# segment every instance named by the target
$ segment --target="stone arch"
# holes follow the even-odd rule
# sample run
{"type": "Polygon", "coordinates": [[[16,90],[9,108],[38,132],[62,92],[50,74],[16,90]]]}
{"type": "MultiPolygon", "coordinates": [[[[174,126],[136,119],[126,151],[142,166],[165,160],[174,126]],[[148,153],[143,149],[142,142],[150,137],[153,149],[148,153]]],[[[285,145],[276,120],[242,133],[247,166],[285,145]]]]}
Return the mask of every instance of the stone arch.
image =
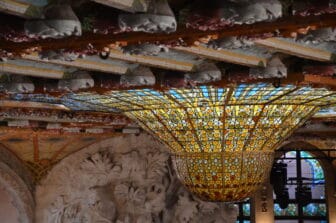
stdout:
{"type": "Polygon", "coordinates": [[[34,223],[34,213],[35,203],[33,194],[34,192],[34,186],[31,175],[29,171],[24,165],[20,159],[8,149],[4,146],[0,144],[0,185],[7,194],[9,195],[13,205],[17,210],[19,222],[26,223],[34,223]]]}

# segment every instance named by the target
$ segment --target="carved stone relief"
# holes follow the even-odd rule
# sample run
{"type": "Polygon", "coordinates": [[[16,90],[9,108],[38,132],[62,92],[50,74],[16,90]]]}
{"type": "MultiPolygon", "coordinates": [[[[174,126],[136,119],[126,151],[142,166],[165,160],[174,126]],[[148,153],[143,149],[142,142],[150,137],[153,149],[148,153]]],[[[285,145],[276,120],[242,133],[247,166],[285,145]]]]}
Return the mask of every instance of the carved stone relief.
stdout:
{"type": "Polygon", "coordinates": [[[170,158],[165,146],[155,140],[147,134],[140,134],[139,136],[131,135],[112,138],[88,147],[66,158],[53,168],[49,174],[36,189],[36,223],[82,223],[87,222],[98,223],[137,223],[154,222],[175,223],[200,222],[204,223],[235,222],[237,215],[237,207],[230,204],[213,203],[201,201],[190,194],[180,183],[171,167],[170,158]]]}

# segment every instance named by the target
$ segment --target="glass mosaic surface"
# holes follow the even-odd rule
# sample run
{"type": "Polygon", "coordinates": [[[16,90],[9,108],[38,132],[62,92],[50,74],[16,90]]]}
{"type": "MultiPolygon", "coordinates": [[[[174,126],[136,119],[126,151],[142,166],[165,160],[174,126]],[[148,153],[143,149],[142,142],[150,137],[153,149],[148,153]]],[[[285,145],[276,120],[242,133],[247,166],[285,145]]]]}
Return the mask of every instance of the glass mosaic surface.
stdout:
{"type": "MultiPolygon", "coordinates": [[[[300,151],[302,159],[303,158],[307,158],[309,159],[304,159],[305,162],[307,162],[310,168],[309,173],[304,173],[303,174],[304,177],[308,177],[313,178],[312,186],[314,186],[314,184],[320,184],[325,182],[324,172],[318,160],[312,158],[314,157],[309,153],[304,151],[300,151]],[[311,176],[308,175],[310,174],[311,176]]],[[[307,170],[305,171],[307,172],[307,170]]]]}
{"type": "Polygon", "coordinates": [[[298,214],[298,209],[297,204],[289,204],[287,208],[285,209],[281,209],[279,205],[280,204],[275,203],[274,206],[274,212],[275,216],[297,216],[298,214]]]}
{"type": "Polygon", "coordinates": [[[298,88],[292,85],[276,88],[268,84],[259,84],[247,85],[243,84],[233,88],[219,88],[204,86],[187,89],[173,89],[165,91],[158,91],[150,89],[115,91],[102,95],[86,93],[68,95],[67,98],[74,102],[78,101],[84,103],[93,104],[118,109],[137,121],[145,129],[153,133],[170,147],[174,153],[193,152],[252,151],[273,151],[275,145],[288,136],[291,132],[322,107],[336,102],[336,95],[325,89],[314,89],[307,87],[298,88]]]}
{"type": "Polygon", "coordinates": [[[308,216],[326,216],[327,208],[326,209],[326,204],[311,203],[304,207],[303,208],[303,215],[308,216]]]}
{"type": "Polygon", "coordinates": [[[174,89],[158,91],[150,89],[114,91],[101,95],[90,93],[68,94],[66,100],[77,101],[91,105],[102,106],[119,110],[140,124],[143,128],[157,137],[171,149],[176,170],[182,182],[192,191],[205,200],[222,201],[237,201],[249,197],[267,177],[272,161],[272,153],[282,141],[316,112],[324,106],[336,104],[336,94],[325,89],[305,87],[298,87],[290,85],[276,88],[269,84],[257,84],[249,85],[244,84],[229,88],[222,88],[207,86],[203,86],[187,89],[174,89]]]}
{"type": "Polygon", "coordinates": [[[246,216],[250,216],[251,214],[251,208],[249,203],[245,203],[247,204],[243,204],[243,215],[246,216]]]}
{"type": "MultiPolygon", "coordinates": [[[[318,204],[320,203],[312,203],[305,206],[303,208],[303,215],[306,216],[326,216],[326,210],[327,212],[326,205],[325,203],[318,204]]],[[[281,209],[279,205],[275,203],[274,206],[274,212],[276,216],[289,216],[291,217],[298,216],[298,209],[297,204],[289,204],[287,208],[285,209],[281,209]]]]}
{"type": "Polygon", "coordinates": [[[220,153],[186,153],[182,155],[172,155],[173,164],[179,178],[191,192],[198,195],[202,200],[221,201],[239,201],[245,199],[247,195],[251,194],[258,189],[268,175],[273,162],[273,152],[222,152],[220,153]]]}

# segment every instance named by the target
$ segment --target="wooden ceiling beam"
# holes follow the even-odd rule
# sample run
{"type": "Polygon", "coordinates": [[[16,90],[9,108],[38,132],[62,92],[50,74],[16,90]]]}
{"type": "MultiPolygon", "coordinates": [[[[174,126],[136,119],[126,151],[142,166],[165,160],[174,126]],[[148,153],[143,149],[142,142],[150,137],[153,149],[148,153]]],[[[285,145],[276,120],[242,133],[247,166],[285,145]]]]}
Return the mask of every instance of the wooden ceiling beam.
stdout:
{"type": "MultiPolygon", "coordinates": [[[[15,0],[1,0],[0,3],[0,12],[2,12],[14,15],[28,19],[41,17],[41,11],[42,11],[40,7],[32,4],[28,2],[15,0]]],[[[48,2],[49,1],[45,0],[46,4],[48,4],[48,2]]]]}
{"type": "Polygon", "coordinates": [[[31,54],[27,54],[23,56],[22,57],[22,58],[33,61],[65,66],[72,67],[85,70],[95,71],[109,73],[122,74],[126,74],[129,70],[129,68],[136,66],[129,63],[127,63],[123,61],[110,59],[104,60],[100,58],[97,56],[87,56],[84,58],[79,58],[73,61],[67,61],[58,59],[54,59],[46,60],[42,59],[35,53],[31,54]]]}
{"type": "MultiPolygon", "coordinates": [[[[324,77],[317,73],[311,74],[289,71],[286,78],[265,78],[261,79],[250,75],[248,67],[237,67],[236,69],[232,67],[223,74],[222,80],[218,80],[211,82],[203,82],[190,84],[186,79],[184,75],[180,73],[168,72],[163,76],[158,79],[154,85],[131,86],[120,84],[120,75],[97,75],[93,76],[94,80],[94,86],[90,88],[76,90],[71,92],[92,92],[102,94],[114,90],[123,90],[138,89],[151,88],[159,90],[174,88],[189,88],[198,85],[216,86],[223,87],[234,84],[245,83],[250,83],[250,84],[262,82],[269,83],[275,83],[301,85],[311,84],[314,86],[321,86],[336,89],[335,82],[336,79],[331,76],[324,77]]],[[[35,86],[34,94],[44,94],[48,93],[51,97],[58,97],[63,94],[69,93],[69,91],[62,89],[57,90],[58,88],[58,82],[54,80],[47,81],[42,79],[37,79],[31,78],[31,80],[35,86]]],[[[0,98],[3,99],[9,99],[5,92],[0,98]]]]}
{"type": "Polygon", "coordinates": [[[127,44],[137,44],[141,42],[175,44],[183,43],[184,44],[192,44],[201,38],[210,36],[214,36],[217,38],[222,38],[228,36],[262,36],[266,33],[272,35],[279,35],[289,36],[292,32],[296,32],[300,29],[310,27],[319,28],[336,26],[336,14],[323,14],[325,15],[303,17],[299,16],[291,16],[279,19],[273,22],[260,22],[252,24],[236,25],[219,31],[213,30],[204,31],[184,28],[179,28],[175,33],[153,33],[131,32],[104,35],[102,34],[86,33],[79,37],[73,36],[66,39],[49,39],[27,42],[22,42],[0,41],[0,49],[16,54],[24,53],[32,49],[39,50],[51,50],[64,49],[85,51],[89,45],[98,50],[102,50],[103,48],[112,44],[126,43],[127,44]]]}
{"type": "Polygon", "coordinates": [[[57,79],[61,79],[63,78],[65,74],[67,69],[65,67],[56,65],[43,63],[39,62],[30,61],[28,60],[17,59],[15,60],[8,60],[5,62],[0,62],[0,72],[3,73],[7,73],[20,75],[24,75],[38,77],[50,78],[57,79]]]}
{"type": "Polygon", "coordinates": [[[327,49],[318,48],[311,45],[298,43],[291,39],[281,38],[266,38],[268,39],[264,39],[256,40],[255,43],[264,47],[266,47],[278,52],[279,52],[304,58],[309,59],[326,62],[334,61],[336,57],[335,52],[333,52],[327,49]]]}
{"type": "Polygon", "coordinates": [[[125,54],[121,50],[117,49],[111,49],[109,56],[115,59],[122,60],[134,63],[137,63],[148,66],[162,68],[172,70],[183,71],[188,72],[194,70],[196,65],[200,62],[198,59],[193,56],[186,54],[178,52],[173,52],[174,50],[167,52],[160,53],[156,56],[147,55],[125,54]]]}
{"type": "Polygon", "coordinates": [[[304,76],[304,82],[306,82],[310,84],[320,85],[334,87],[332,88],[336,88],[336,78],[328,76],[324,76],[316,75],[307,74],[305,75],[304,76]]]}
{"type": "Polygon", "coordinates": [[[70,109],[65,106],[61,104],[53,104],[40,102],[26,101],[5,100],[0,100],[0,108],[28,108],[47,109],[52,109],[56,110],[69,111],[70,109]]]}
{"type": "Polygon", "coordinates": [[[193,54],[204,57],[210,59],[241,65],[245,66],[254,67],[265,67],[267,63],[267,58],[264,58],[260,56],[246,53],[238,51],[221,49],[212,49],[205,46],[194,46],[186,47],[178,46],[173,48],[179,50],[181,50],[180,51],[193,54]]]}
{"type": "Polygon", "coordinates": [[[304,74],[319,75],[324,76],[328,76],[332,77],[332,76],[336,75],[336,65],[332,64],[328,64],[319,63],[315,64],[310,64],[303,67],[303,72],[304,74]]]}

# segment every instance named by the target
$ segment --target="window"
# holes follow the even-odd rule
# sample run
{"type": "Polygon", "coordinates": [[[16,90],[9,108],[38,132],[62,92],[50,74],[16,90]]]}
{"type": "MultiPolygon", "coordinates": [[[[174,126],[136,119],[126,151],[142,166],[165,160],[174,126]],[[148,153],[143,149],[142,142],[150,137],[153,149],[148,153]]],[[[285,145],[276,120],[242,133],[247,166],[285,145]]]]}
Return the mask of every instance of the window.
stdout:
{"type": "Polygon", "coordinates": [[[238,217],[236,223],[250,223],[250,212],[251,214],[250,205],[250,201],[248,200],[246,201],[237,203],[237,204],[239,208],[239,212],[238,217]]]}
{"type": "Polygon", "coordinates": [[[309,152],[299,151],[291,151],[284,154],[281,158],[276,161],[276,163],[283,163],[287,165],[287,180],[285,185],[288,189],[289,201],[287,208],[283,209],[279,206],[280,199],[274,195],[274,205],[275,223],[327,223],[326,218],[327,212],[325,196],[325,179],[323,170],[318,160],[313,157],[309,152]],[[305,187],[311,190],[311,198],[307,198],[308,202],[298,201],[296,192],[305,187]]]}

